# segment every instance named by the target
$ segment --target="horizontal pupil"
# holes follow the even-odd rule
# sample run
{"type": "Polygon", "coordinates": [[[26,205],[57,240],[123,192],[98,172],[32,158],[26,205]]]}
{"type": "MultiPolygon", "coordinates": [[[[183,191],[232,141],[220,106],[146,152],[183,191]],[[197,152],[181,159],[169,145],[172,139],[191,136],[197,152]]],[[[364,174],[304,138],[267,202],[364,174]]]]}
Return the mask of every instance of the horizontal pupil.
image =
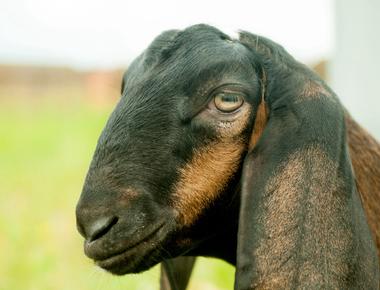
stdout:
{"type": "Polygon", "coordinates": [[[214,104],[218,110],[226,113],[230,113],[241,107],[244,102],[244,100],[241,95],[237,94],[230,93],[226,92],[228,93],[221,93],[214,97],[214,104]]]}
{"type": "Polygon", "coordinates": [[[222,101],[225,102],[238,102],[239,100],[237,96],[231,95],[223,95],[222,97],[222,101]]]}

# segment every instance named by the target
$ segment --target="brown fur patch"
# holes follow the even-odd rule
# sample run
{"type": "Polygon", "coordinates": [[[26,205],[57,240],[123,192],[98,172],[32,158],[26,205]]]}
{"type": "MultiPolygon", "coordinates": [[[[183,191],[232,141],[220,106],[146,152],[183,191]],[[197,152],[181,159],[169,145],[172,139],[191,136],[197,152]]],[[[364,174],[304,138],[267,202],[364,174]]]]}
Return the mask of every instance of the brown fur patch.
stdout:
{"type": "Polygon", "coordinates": [[[379,255],[380,257],[380,144],[367,132],[361,127],[346,113],[346,122],[350,154],[355,174],[358,190],[360,194],[369,225],[375,240],[379,255]]]}
{"type": "Polygon", "coordinates": [[[268,57],[272,57],[273,53],[270,47],[264,43],[259,35],[257,35],[253,38],[250,36],[244,33],[239,33],[239,40],[244,43],[249,43],[253,48],[254,46],[255,50],[264,55],[268,57]]]}
{"type": "Polygon", "coordinates": [[[333,96],[331,92],[327,90],[325,86],[321,83],[315,80],[306,80],[300,96],[301,99],[312,99],[324,97],[331,97],[333,96]]]}
{"type": "Polygon", "coordinates": [[[266,104],[264,100],[263,99],[258,108],[256,117],[253,129],[253,133],[251,136],[248,148],[250,152],[256,145],[264,130],[267,123],[268,117],[268,109],[266,104]]]}
{"type": "Polygon", "coordinates": [[[261,215],[265,240],[261,242],[254,252],[259,278],[252,287],[256,289],[292,289],[296,285],[304,285],[308,290],[318,286],[328,285],[333,289],[342,289],[342,285],[338,285],[336,281],[324,281],[335,274],[339,276],[349,272],[346,261],[342,261],[351,247],[352,236],[334,217],[350,216],[349,209],[344,206],[344,194],[338,194],[341,190],[341,179],[336,179],[337,164],[328,158],[326,154],[318,147],[310,147],[293,154],[273,176],[268,182],[265,191],[264,203],[259,207],[262,211],[261,215]],[[322,260],[324,264],[319,264],[322,260]]]}
{"type": "Polygon", "coordinates": [[[263,69],[262,72],[262,76],[260,81],[261,83],[261,101],[258,107],[252,133],[248,147],[249,152],[250,151],[255,147],[263,132],[268,120],[268,112],[269,110],[267,105],[265,101],[265,97],[267,82],[267,78],[266,73],[263,69]]]}
{"type": "Polygon", "coordinates": [[[245,146],[244,141],[226,142],[221,141],[213,143],[204,148],[201,148],[194,152],[194,156],[190,162],[180,169],[180,178],[175,187],[174,200],[174,207],[178,210],[180,220],[183,226],[190,226],[202,212],[207,207],[213,202],[226,186],[239,167],[245,146]]]}
{"type": "Polygon", "coordinates": [[[132,200],[136,199],[140,196],[137,190],[135,190],[131,188],[123,188],[119,190],[120,194],[119,192],[120,195],[118,199],[119,204],[128,205],[129,205],[132,200]]]}

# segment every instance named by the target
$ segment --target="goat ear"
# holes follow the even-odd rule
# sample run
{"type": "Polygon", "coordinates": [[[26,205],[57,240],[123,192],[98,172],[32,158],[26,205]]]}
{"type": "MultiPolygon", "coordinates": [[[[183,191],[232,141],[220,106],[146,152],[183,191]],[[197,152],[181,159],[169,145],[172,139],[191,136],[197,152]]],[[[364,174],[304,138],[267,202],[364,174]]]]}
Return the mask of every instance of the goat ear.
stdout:
{"type": "Polygon", "coordinates": [[[160,290],[186,290],[195,262],[196,257],[178,257],[173,259],[163,261],[161,265],[160,290]]]}
{"type": "Polygon", "coordinates": [[[319,77],[303,65],[297,62],[280,46],[269,40],[247,33],[242,33],[240,41],[261,60],[263,72],[266,77],[266,91],[257,114],[249,152],[244,161],[242,177],[241,205],[239,223],[235,289],[292,289],[296,288],[309,289],[377,289],[379,280],[377,256],[356,188],[346,142],[346,134],[343,108],[334,94],[319,77]]]}

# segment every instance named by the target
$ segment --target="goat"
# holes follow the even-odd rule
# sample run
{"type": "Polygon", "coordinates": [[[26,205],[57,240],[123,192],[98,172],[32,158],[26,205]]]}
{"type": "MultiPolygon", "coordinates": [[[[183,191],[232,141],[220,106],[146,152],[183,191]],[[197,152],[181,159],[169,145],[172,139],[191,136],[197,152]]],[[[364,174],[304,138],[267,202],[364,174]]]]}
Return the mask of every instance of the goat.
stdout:
{"type": "Polygon", "coordinates": [[[380,247],[380,145],[349,116],[332,90],[312,71],[289,55],[281,46],[268,39],[246,32],[241,32],[239,39],[233,39],[211,26],[199,24],[181,31],[173,30],[162,33],[130,66],[123,78],[121,99],[109,119],[99,139],[76,210],[78,231],[85,237],[84,252],[101,268],[118,275],[143,271],[163,261],[161,289],[185,289],[196,256],[207,256],[220,258],[236,266],[235,289],[379,289],[379,263],[375,243],[380,247]]]}

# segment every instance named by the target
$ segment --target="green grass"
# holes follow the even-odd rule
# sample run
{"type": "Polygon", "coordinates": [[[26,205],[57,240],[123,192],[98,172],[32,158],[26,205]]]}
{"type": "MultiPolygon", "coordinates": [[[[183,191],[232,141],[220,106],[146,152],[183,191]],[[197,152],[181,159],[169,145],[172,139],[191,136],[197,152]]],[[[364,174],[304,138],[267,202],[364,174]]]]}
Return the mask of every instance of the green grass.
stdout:
{"type": "MultiPolygon", "coordinates": [[[[82,239],[76,231],[74,210],[88,166],[95,148],[97,138],[112,108],[108,107],[101,109],[92,107],[79,101],[68,103],[63,102],[11,103],[0,100],[0,278],[0,290],[42,290],[65,289],[69,290],[126,289],[158,289],[159,272],[157,267],[143,274],[115,277],[96,268],[84,255],[82,249],[82,239]]],[[[189,289],[233,289],[233,268],[222,262],[208,259],[199,259],[189,289]]]]}

